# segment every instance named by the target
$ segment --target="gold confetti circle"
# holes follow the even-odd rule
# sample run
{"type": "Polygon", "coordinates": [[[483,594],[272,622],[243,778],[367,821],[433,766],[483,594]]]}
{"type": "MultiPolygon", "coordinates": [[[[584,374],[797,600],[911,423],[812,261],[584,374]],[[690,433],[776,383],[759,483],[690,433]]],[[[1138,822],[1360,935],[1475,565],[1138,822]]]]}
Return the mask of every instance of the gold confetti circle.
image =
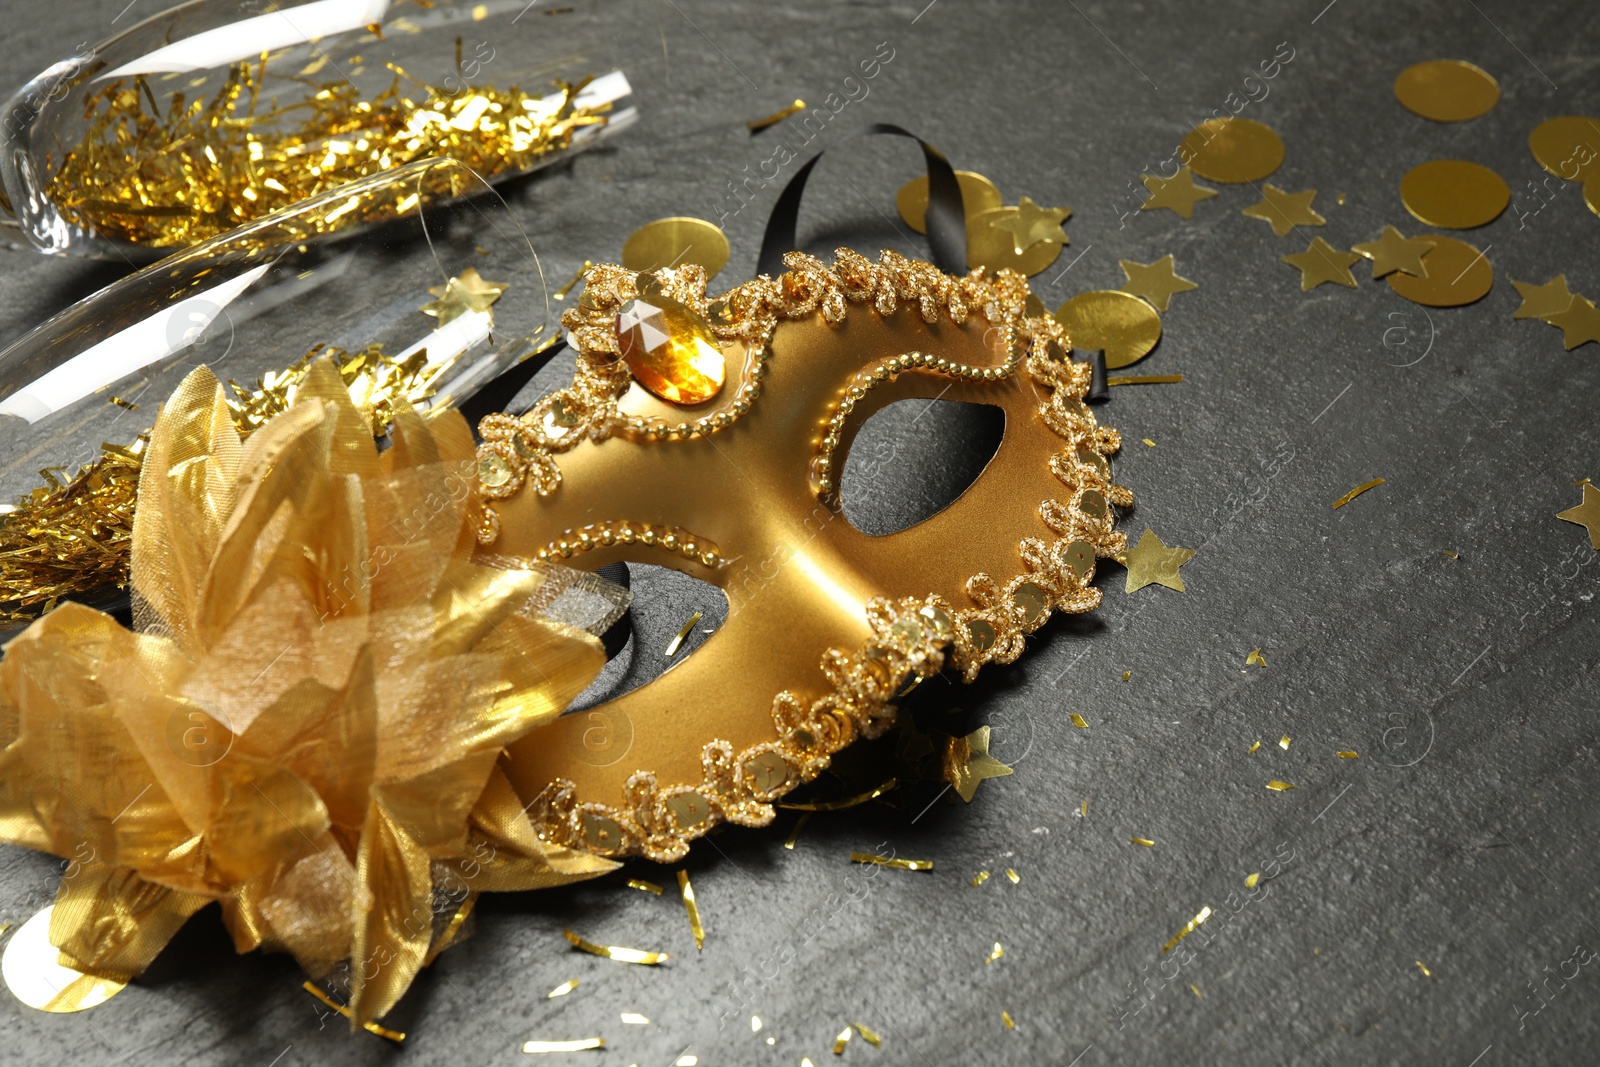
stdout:
{"type": "Polygon", "coordinates": [[[1283,163],[1285,152],[1283,141],[1272,128],[1254,120],[1231,117],[1207,119],[1199,124],[1180,142],[1180,159],[1188,157],[1188,165],[1193,172],[1209,180],[1226,183],[1254,182],[1272,175],[1283,163]]]}
{"type": "Polygon", "coordinates": [[[1466,161],[1445,159],[1420,164],[1406,174],[1400,184],[1401,200],[1412,215],[1427,225],[1439,228],[1468,229],[1485,225],[1499,216],[1510,203],[1510,190],[1502,178],[1489,168],[1466,161]]]}
{"type": "Polygon", "coordinates": [[[709,279],[726,267],[730,254],[730,246],[725,234],[712,222],[692,217],[668,217],[649,223],[635,231],[626,241],[622,254],[622,264],[632,271],[647,271],[694,263],[704,268],[709,279]]]}
{"type": "Polygon", "coordinates": [[[1427,277],[1417,277],[1400,272],[1388,275],[1386,281],[1395,292],[1414,303],[1434,307],[1452,307],[1466,305],[1479,300],[1491,290],[1494,279],[1492,267],[1486,256],[1474,246],[1454,238],[1429,233],[1426,238],[1434,243],[1434,247],[1424,255],[1422,263],[1427,272],[1427,277]]]}
{"type": "Polygon", "coordinates": [[[1159,313],[1142,299],[1124,291],[1088,291],[1067,301],[1056,312],[1054,317],[1067,330],[1074,349],[1104,352],[1107,369],[1118,369],[1132,364],[1148,355],[1160,339],[1162,327],[1159,313]]]}
{"type": "Polygon", "coordinates": [[[1548,172],[1566,180],[1586,182],[1600,174],[1600,118],[1568,115],[1549,119],[1535,128],[1529,136],[1529,148],[1536,161],[1548,172]]]}
{"type": "Polygon", "coordinates": [[[1494,77],[1474,64],[1461,60],[1433,60],[1416,64],[1403,70],[1394,81],[1394,92],[1400,103],[1413,113],[1436,122],[1462,122],[1481,117],[1495,106],[1500,96],[1499,84],[1494,77]]]}
{"type": "Polygon", "coordinates": [[[85,975],[58,962],[58,950],[49,941],[49,926],[54,904],[41,910],[19,928],[8,943],[0,960],[0,974],[13,995],[32,1008],[53,1013],[69,1013],[95,1007],[118,993],[125,987],[125,983],[85,975]]]}
{"type": "MultiPolygon", "coordinates": [[[[978,214],[999,208],[1004,204],[1001,193],[991,180],[980,174],[968,171],[955,171],[963,199],[964,214],[969,220],[978,214]]],[[[902,218],[911,229],[920,234],[926,232],[925,214],[928,204],[928,179],[925,175],[913,179],[902,186],[896,196],[896,206],[902,218]]]]}
{"type": "Polygon", "coordinates": [[[1018,214],[1020,208],[1012,206],[989,210],[968,218],[967,229],[967,252],[969,268],[983,267],[991,271],[1007,268],[1027,276],[1035,275],[1047,268],[1060,256],[1063,245],[1040,241],[1030,246],[1021,253],[1016,252],[1014,235],[1009,231],[997,228],[995,223],[1018,214]]]}

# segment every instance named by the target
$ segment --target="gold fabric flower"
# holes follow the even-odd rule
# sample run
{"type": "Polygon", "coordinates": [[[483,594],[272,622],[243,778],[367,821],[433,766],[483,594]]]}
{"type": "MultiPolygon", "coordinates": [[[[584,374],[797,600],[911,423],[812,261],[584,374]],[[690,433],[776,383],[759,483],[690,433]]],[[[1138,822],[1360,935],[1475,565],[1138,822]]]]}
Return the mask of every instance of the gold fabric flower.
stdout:
{"type": "Polygon", "coordinates": [[[191,374],[162,410],[144,459],[131,557],[137,631],[85,606],[66,604],[37,621],[7,646],[0,670],[0,839],[70,858],[50,927],[64,962],[87,973],[125,981],[145,969],[190,914],[215,899],[238,948],[289,951],[315,977],[349,960],[350,1010],[358,1022],[383,1016],[404,992],[435,942],[437,895],[541,888],[601,874],[614,863],[540,842],[499,766],[507,744],[559,714],[604,665],[603,649],[591,634],[540,615],[568,571],[475,561],[474,439],[458,413],[423,417],[401,402],[382,454],[331,363],[316,362],[289,407],[241,444],[219,384],[204,367],[191,374]]]}

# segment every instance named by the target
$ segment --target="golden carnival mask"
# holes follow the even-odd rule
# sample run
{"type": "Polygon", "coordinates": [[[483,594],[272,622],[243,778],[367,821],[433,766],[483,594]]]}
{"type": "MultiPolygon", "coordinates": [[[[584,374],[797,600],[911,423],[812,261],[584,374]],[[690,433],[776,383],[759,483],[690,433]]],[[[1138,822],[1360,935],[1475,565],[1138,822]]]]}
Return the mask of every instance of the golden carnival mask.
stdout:
{"type": "Polygon", "coordinates": [[[1108,461],[1121,442],[1085,405],[1091,369],[1068,358],[1069,339],[1014,272],[956,277],[887,251],[877,264],[842,248],[833,265],[791,252],[778,279],[761,276],[711,300],[698,266],[639,275],[614,265],[591,268],[579,304],[562,317],[576,355],[575,379],[519,417],[492,414],[481,422],[477,472],[488,506],[478,533],[485,554],[565,560],[588,569],[623,560],[668,566],[721,588],[729,600],[728,620],[690,658],[647,684],[581,714],[558,719],[511,745],[507,771],[544,840],[613,856],[642,855],[664,863],[684,856],[689,842],[722,821],[760,827],[775,817],[771,802],[817,776],[852,739],[879,736],[894,722],[896,694],[908,683],[952,666],[970,681],[987,662],[1011,663],[1052,612],[1086,612],[1100,604],[1094,561],[1123,553],[1127,537],[1115,530],[1112,505],[1131,506],[1132,493],[1112,483],[1108,461]],[[897,400],[921,397],[987,404],[1004,411],[1004,437],[981,477],[936,517],[887,536],[866,535],[841,518],[840,471],[858,429],[870,415],[897,400]],[[613,743],[596,751],[584,741],[602,722],[613,743]]]}

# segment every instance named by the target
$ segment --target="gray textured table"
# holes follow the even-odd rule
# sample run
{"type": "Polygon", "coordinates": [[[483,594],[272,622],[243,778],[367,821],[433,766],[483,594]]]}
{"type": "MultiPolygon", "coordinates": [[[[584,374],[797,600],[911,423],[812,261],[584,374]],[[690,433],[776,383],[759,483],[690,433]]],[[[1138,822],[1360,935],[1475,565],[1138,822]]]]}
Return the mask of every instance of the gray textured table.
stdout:
{"type": "MultiPolygon", "coordinates": [[[[1048,304],[1123,280],[1116,261],[1172,254],[1200,289],[1175,298],[1160,348],[1139,370],[1186,375],[1182,385],[1119,390],[1103,413],[1131,442],[1115,469],[1139,500],[1124,524],[1200,550],[1183,572],[1187,594],[1152,587],[1129,597],[1108,565],[1106,606],[1090,619],[1052,623],[1021,662],[969,688],[937,684],[921,699],[994,725],[995,750],[1017,773],[983,785],[973,805],[861,809],[812,819],[793,852],[782,848],[788,827],[727,833],[696,847],[689,863],[711,934],[697,955],[678,900],[630,891],[613,878],[563,892],[484,899],[475,937],[424,974],[394,1017],[411,1035],[403,1050],[324,1018],[286,957],[235,957],[210,912],[193,922],[142,983],[90,1014],[51,1017],[0,995],[4,1063],[254,1064],[519,1063],[522,1040],[607,1035],[604,1063],[822,1064],[840,1027],[859,1020],[885,1037],[881,1050],[853,1041],[844,1060],[891,1063],[1592,1063],[1600,977],[1577,963],[1598,943],[1594,557],[1580,528],[1555,520],[1595,468],[1595,346],[1565,354],[1550,327],[1512,320],[1511,278],[1540,282],[1563,271],[1577,291],[1600,296],[1599,224],[1570,185],[1533,217],[1526,133],[1546,116],[1600,110],[1600,24],[1580,2],[1242,3],[977,2],[755,4],[670,0],[635,5],[642,126],[512,196],[555,278],[616,251],[634,226],[669,213],[716,216],[721,188],[773,152],[742,125],[797,96],[818,101],[885,41],[894,58],[816,143],[824,147],[871,119],[905,123],[1016,197],[1073,205],[1072,247],[1037,283],[1048,304]],[[1238,214],[1255,196],[1230,186],[1185,223],[1166,211],[1135,215],[1137,178],[1286,40],[1295,54],[1249,114],[1278,128],[1289,148],[1277,185],[1317,189],[1328,241],[1345,248],[1392,222],[1412,233],[1396,184],[1415,162],[1455,154],[1493,166],[1514,188],[1513,210],[1470,237],[1495,263],[1495,291],[1474,307],[1428,312],[1371,283],[1304,294],[1279,256],[1303,247],[1238,214]],[[1426,124],[1396,105],[1389,84],[1404,65],[1434,57],[1470,58],[1500,78],[1504,98],[1486,118],[1456,126],[1426,124]],[[570,952],[560,933],[569,924],[607,941],[673,951],[666,969],[628,967],[570,952]],[[879,844],[938,862],[931,876],[851,866],[847,853],[879,844]],[[1205,905],[1215,909],[1181,968],[1160,947],[1205,905]],[[1338,512],[1330,501],[1374,475],[1388,483],[1338,512]],[[546,1001],[548,989],[575,976],[577,993],[546,1001]],[[620,1026],[618,1012],[647,1014],[650,1027],[620,1026]],[[1243,878],[1260,870],[1266,887],[1246,897],[1243,878]],[[1020,872],[970,887],[977,870],[1020,872]]],[[[801,226],[820,252],[838,243],[919,251],[892,224],[892,195],[915,161],[904,144],[860,144],[820,171],[801,226]]],[[[10,0],[0,83],[16,84],[81,41],[102,38],[125,0],[25,6],[10,0]]],[[[8,341],[120,273],[114,266],[0,254],[0,340],[8,341]]],[[[0,848],[0,919],[25,919],[53,896],[57,861],[0,848]]],[[[734,280],[751,271],[771,191],[728,221],[734,280]]],[[[915,507],[890,492],[940,468],[892,423],[908,448],[880,508],[915,507]]],[[[641,604],[642,633],[673,632],[688,592],[641,604]]]]}

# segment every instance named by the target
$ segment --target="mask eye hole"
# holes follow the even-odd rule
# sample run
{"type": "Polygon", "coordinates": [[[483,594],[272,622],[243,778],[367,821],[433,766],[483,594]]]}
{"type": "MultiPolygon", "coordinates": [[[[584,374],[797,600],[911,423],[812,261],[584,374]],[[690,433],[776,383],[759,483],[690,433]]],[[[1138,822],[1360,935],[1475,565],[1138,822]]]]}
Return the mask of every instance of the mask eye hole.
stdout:
{"type": "Polygon", "coordinates": [[[895,401],[870,416],[861,426],[850,445],[839,484],[843,513],[855,530],[878,538],[910,529],[934,517],[960,497],[976,481],[1000,447],[1006,418],[1002,408],[985,404],[918,398],[895,401]]]}
{"type": "Polygon", "coordinates": [[[690,657],[727,619],[728,601],[721,588],[673,569],[630,561],[628,565],[633,602],[623,624],[632,628],[625,644],[608,662],[588,688],[574,700],[567,713],[582,711],[636,690],[690,657]],[[668,647],[696,611],[703,613],[671,657],[664,655],[668,647]]]}

